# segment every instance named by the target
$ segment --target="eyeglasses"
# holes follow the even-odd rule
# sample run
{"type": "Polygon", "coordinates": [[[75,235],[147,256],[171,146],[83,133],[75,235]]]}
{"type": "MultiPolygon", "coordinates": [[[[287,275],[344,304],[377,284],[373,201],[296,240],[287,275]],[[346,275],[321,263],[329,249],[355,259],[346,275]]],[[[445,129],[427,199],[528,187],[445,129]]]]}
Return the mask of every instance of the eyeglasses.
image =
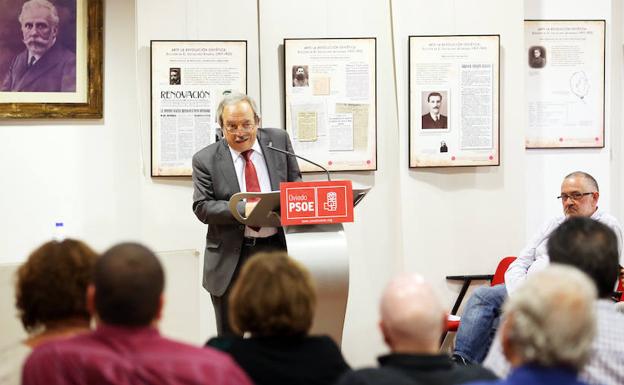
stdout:
{"type": "Polygon", "coordinates": [[[250,132],[254,129],[255,125],[256,124],[252,123],[246,122],[248,123],[236,124],[226,123],[225,126],[225,130],[229,133],[233,133],[239,131],[245,132],[246,133],[250,132]]]}
{"type": "Polygon", "coordinates": [[[583,196],[590,195],[594,194],[594,192],[588,192],[582,193],[578,192],[574,192],[569,194],[562,193],[559,197],[558,195],[557,199],[561,199],[563,201],[570,199],[576,201],[580,200],[583,196]]]}

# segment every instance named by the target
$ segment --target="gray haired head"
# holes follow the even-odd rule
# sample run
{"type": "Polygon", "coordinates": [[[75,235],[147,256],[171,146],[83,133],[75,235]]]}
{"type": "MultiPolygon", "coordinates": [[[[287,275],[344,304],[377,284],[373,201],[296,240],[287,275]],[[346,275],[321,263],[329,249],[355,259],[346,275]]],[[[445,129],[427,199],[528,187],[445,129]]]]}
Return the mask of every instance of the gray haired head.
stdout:
{"type": "Polygon", "coordinates": [[[545,367],[564,366],[580,370],[589,358],[590,350],[595,333],[595,325],[594,304],[597,293],[594,285],[586,275],[578,269],[563,265],[553,264],[545,269],[530,276],[525,283],[508,300],[504,307],[505,319],[502,329],[502,336],[505,353],[509,357],[519,358],[522,364],[531,363],[545,367]]]}
{"type": "Polygon", "coordinates": [[[260,112],[254,99],[247,95],[236,91],[233,91],[228,93],[224,93],[224,96],[217,109],[217,117],[219,126],[223,128],[223,121],[222,117],[223,113],[225,107],[236,104],[242,101],[245,101],[249,104],[253,111],[256,123],[259,123],[261,117],[260,112]]]}
{"type": "Polygon", "coordinates": [[[36,8],[43,8],[48,10],[49,14],[48,18],[52,25],[54,27],[58,26],[59,22],[59,18],[57,10],[55,6],[50,2],[46,0],[29,0],[23,4],[21,12],[18,18],[21,24],[23,20],[23,15],[24,13],[36,8]]]}

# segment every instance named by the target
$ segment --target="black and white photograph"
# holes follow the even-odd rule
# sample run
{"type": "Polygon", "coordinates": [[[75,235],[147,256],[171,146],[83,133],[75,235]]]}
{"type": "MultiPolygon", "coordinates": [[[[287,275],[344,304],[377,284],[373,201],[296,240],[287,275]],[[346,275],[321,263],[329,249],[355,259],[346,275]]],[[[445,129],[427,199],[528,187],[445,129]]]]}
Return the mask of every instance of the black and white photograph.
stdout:
{"type": "Polygon", "coordinates": [[[292,67],[292,87],[308,87],[309,83],[308,66],[306,65],[296,65],[292,67]]]}
{"type": "Polygon", "coordinates": [[[533,46],[529,48],[528,55],[528,65],[532,68],[543,68],[547,64],[546,55],[546,51],[545,47],[541,46],[533,46]]]}
{"type": "MultiPolygon", "coordinates": [[[[285,99],[285,127],[291,137],[295,152],[307,158],[314,159],[331,171],[375,170],[377,166],[376,115],[376,38],[284,38],[284,49],[283,80],[285,99]]],[[[299,165],[303,173],[318,171],[318,167],[300,160],[299,165]]]]}
{"type": "Polygon", "coordinates": [[[421,127],[423,129],[448,129],[448,107],[449,103],[447,91],[434,90],[436,91],[426,91],[422,92],[421,127]]]}
{"type": "Polygon", "coordinates": [[[222,137],[222,131],[216,119],[216,110],[224,95],[234,92],[247,92],[247,42],[243,40],[220,41],[200,40],[151,40],[151,172],[154,177],[192,176],[191,158],[194,153],[222,137]]]}
{"type": "Polygon", "coordinates": [[[500,37],[496,35],[428,35],[424,36],[409,36],[409,168],[440,167],[495,166],[500,164],[499,137],[499,95],[500,37]]]}
{"type": "Polygon", "coordinates": [[[181,83],[181,68],[177,67],[174,67],[169,69],[169,84],[172,85],[180,85],[181,83]]]}
{"type": "Polygon", "coordinates": [[[601,148],[605,146],[605,74],[606,24],[605,20],[525,20],[525,52],[528,56],[528,64],[525,68],[526,88],[526,126],[525,148],[601,148]]]}

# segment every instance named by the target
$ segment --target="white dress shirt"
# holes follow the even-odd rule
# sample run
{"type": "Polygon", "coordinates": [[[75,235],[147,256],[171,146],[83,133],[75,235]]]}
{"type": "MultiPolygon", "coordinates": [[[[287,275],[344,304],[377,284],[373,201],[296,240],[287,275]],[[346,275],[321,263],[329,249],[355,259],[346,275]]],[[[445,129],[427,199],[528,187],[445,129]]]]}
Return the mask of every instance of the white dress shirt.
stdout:
{"type": "MultiPolygon", "coordinates": [[[[547,222],[520,253],[517,258],[509,267],[505,274],[505,283],[508,294],[512,294],[526,279],[527,276],[546,267],[549,263],[549,257],[547,251],[547,242],[550,235],[566,218],[562,215],[547,222]]],[[[618,241],[618,248],[620,255],[620,264],[624,265],[622,258],[622,230],[619,222],[616,218],[609,214],[598,209],[592,214],[591,218],[600,222],[611,228],[616,234],[618,241]]]]}
{"type": "MultiPolygon", "coordinates": [[[[251,148],[253,151],[251,156],[251,160],[255,167],[261,192],[271,192],[272,190],[267,165],[257,139],[251,148]]],[[[245,160],[241,153],[229,147],[232,157],[239,186],[241,192],[246,192],[245,169],[245,160]]],[[[245,237],[262,238],[268,237],[277,233],[277,228],[273,227],[263,227],[256,231],[252,230],[249,226],[246,226],[245,231],[245,237]]]]}

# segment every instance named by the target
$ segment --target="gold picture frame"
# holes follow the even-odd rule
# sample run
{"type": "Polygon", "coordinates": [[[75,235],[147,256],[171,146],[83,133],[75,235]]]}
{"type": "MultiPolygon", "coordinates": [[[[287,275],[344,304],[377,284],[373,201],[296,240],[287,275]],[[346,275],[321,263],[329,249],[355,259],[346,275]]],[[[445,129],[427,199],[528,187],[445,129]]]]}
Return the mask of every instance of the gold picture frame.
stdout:
{"type": "MultiPolygon", "coordinates": [[[[11,119],[102,119],[103,113],[103,0],[76,0],[76,88],[76,92],[0,92],[0,118],[11,119]],[[66,96],[73,97],[77,100],[68,101],[66,96]],[[23,100],[29,97],[32,99],[27,101],[23,100]]],[[[12,17],[19,11],[13,11],[12,17]]],[[[15,26],[20,26],[16,21],[15,26]]]]}

